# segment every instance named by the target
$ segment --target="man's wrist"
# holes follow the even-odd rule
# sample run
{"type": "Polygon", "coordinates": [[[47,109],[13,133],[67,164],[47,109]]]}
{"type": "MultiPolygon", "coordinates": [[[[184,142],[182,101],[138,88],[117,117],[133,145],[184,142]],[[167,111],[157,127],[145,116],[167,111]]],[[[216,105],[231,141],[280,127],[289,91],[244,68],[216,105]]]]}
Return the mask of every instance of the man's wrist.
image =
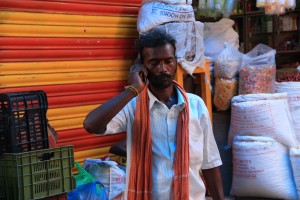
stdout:
{"type": "Polygon", "coordinates": [[[137,88],[131,85],[126,86],[125,87],[124,86],[125,90],[129,90],[130,91],[136,96],[140,93],[139,92],[137,88]]]}

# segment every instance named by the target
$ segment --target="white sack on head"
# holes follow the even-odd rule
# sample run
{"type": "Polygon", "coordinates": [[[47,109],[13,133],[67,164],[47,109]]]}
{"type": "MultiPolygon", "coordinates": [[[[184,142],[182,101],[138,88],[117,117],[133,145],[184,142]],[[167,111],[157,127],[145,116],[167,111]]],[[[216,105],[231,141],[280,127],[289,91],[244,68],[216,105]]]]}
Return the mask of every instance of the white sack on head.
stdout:
{"type": "Polygon", "coordinates": [[[211,61],[212,60],[222,51],[224,47],[224,43],[226,42],[233,47],[237,49],[239,48],[239,36],[237,32],[233,30],[234,21],[230,19],[226,18],[224,18],[217,22],[208,22],[204,23],[204,40],[205,52],[205,56],[210,57],[211,61]]]}
{"type": "Polygon", "coordinates": [[[205,65],[204,47],[203,38],[203,24],[199,20],[194,22],[188,22],[168,23],[161,25],[156,28],[165,32],[171,35],[175,38],[176,42],[176,53],[177,61],[187,73],[192,74],[196,67],[204,67],[205,65]]]}
{"type": "Polygon", "coordinates": [[[298,148],[291,148],[289,154],[290,154],[290,158],[293,171],[294,180],[296,185],[298,195],[298,199],[300,199],[300,149],[298,148]]]}
{"type": "Polygon", "coordinates": [[[228,139],[228,143],[229,147],[232,143],[234,135],[242,135],[265,136],[270,137],[281,143],[290,147],[297,147],[298,145],[292,122],[287,96],[287,93],[276,93],[274,94],[255,94],[241,95],[233,97],[231,103],[231,116],[230,129],[228,139]]]}
{"type": "Polygon", "coordinates": [[[143,33],[149,31],[159,25],[169,22],[182,22],[195,21],[194,11],[192,6],[190,5],[175,5],[167,4],[160,2],[150,2],[142,5],[139,11],[137,23],[137,30],[141,33],[143,33]]]}
{"type": "Polygon", "coordinates": [[[294,127],[296,136],[298,140],[299,143],[300,141],[300,82],[282,82],[280,83],[275,83],[276,87],[275,91],[278,93],[285,92],[287,92],[288,96],[288,100],[291,113],[292,120],[294,127]]]}
{"type": "Polygon", "coordinates": [[[235,136],[233,144],[232,155],[233,153],[233,178],[231,190],[231,195],[238,197],[274,198],[275,199],[286,199],[293,200],[297,199],[297,193],[295,183],[293,179],[293,174],[289,157],[288,148],[269,137],[253,136],[235,136]]]}
{"type": "Polygon", "coordinates": [[[186,4],[190,5],[192,4],[192,0],[143,0],[142,3],[143,4],[150,2],[162,2],[168,4],[186,4]]]}

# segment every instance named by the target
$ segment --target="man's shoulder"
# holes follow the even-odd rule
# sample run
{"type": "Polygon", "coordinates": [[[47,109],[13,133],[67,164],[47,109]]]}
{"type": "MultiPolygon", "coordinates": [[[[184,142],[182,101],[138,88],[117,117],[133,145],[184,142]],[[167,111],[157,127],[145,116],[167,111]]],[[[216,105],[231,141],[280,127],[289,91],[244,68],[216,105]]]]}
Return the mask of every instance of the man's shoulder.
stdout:
{"type": "Polygon", "coordinates": [[[200,104],[200,108],[201,107],[205,106],[205,104],[202,98],[199,96],[195,94],[191,93],[187,93],[187,96],[191,105],[192,104],[195,106],[199,106],[200,104]]]}
{"type": "Polygon", "coordinates": [[[203,101],[201,97],[195,94],[191,93],[187,93],[189,92],[186,93],[189,99],[190,100],[203,101]]]}

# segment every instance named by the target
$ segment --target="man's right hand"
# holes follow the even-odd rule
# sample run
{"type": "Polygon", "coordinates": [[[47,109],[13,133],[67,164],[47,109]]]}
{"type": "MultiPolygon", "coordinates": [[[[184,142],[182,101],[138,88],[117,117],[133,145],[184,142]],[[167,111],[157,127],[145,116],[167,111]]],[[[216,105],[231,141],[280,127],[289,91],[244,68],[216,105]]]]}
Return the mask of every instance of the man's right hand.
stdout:
{"type": "Polygon", "coordinates": [[[139,94],[145,88],[147,79],[147,70],[143,64],[133,64],[135,65],[131,66],[128,77],[128,81],[129,85],[133,86],[134,87],[138,90],[139,94]]]}

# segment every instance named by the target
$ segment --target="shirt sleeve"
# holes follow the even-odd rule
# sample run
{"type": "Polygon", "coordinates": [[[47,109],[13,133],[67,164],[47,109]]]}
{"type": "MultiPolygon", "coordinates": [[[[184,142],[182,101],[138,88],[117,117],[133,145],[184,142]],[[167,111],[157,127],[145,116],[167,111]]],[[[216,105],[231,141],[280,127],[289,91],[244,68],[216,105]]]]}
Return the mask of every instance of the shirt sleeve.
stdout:
{"type": "Polygon", "coordinates": [[[107,125],[106,129],[105,134],[109,134],[120,133],[126,131],[126,126],[127,122],[126,117],[126,112],[124,107],[107,125]]]}
{"type": "Polygon", "coordinates": [[[216,167],[222,165],[222,163],[217,145],[215,139],[213,132],[211,123],[209,113],[203,101],[201,108],[203,111],[203,115],[202,115],[200,120],[201,126],[203,129],[203,133],[204,137],[203,142],[203,158],[202,169],[208,169],[216,167]]]}
{"type": "Polygon", "coordinates": [[[110,134],[119,133],[123,132],[128,131],[128,127],[132,126],[134,118],[136,103],[137,98],[133,98],[127,105],[125,105],[123,109],[114,117],[112,119],[107,125],[106,130],[104,134],[110,134]]]}

